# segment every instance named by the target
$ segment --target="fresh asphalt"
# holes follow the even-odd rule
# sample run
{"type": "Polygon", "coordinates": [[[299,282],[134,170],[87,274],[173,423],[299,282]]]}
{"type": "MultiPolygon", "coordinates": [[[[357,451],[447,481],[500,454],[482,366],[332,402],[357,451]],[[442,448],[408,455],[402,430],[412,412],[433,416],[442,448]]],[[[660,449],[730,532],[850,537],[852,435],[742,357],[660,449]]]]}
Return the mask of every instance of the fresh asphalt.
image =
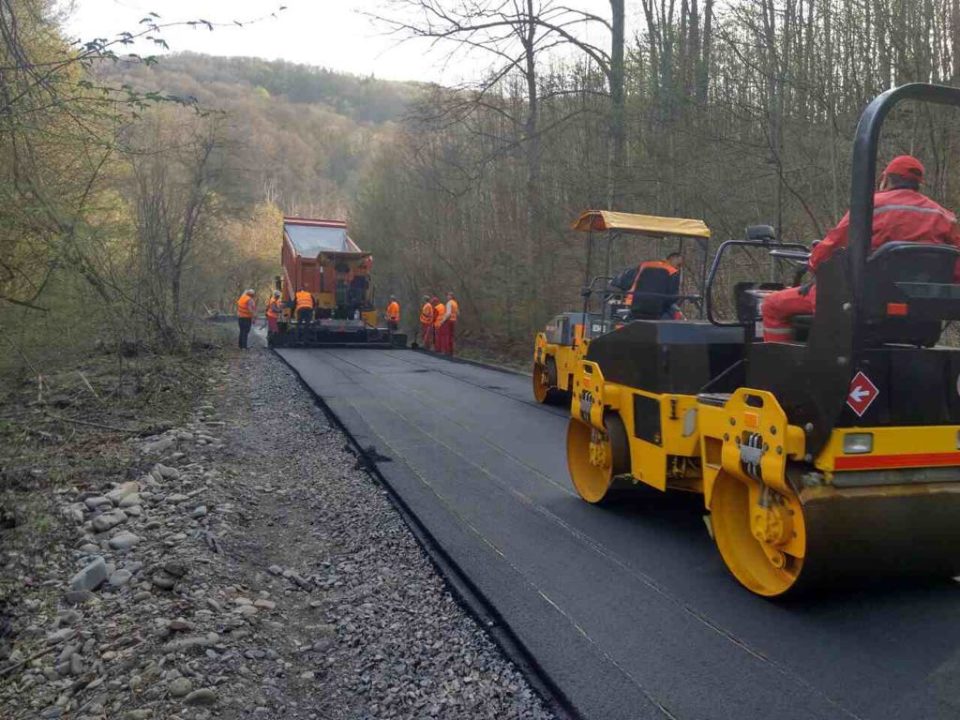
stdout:
{"type": "Polygon", "coordinates": [[[685,720],[808,719],[916,720],[960,718],[960,585],[952,582],[870,589],[784,603],[763,600],[742,589],[727,573],[706,531],[700,496],[642,492],[612,509],[589,506],[575,496],[565,467],[566,410],[538,405],[532,400],[529,377],[402,350],[279,350],[308,386],[321,397],[362,447],[376,452],[380,472],[461,572],[465,574],[580,716],[598,720],[677,718],[685,720]]]}

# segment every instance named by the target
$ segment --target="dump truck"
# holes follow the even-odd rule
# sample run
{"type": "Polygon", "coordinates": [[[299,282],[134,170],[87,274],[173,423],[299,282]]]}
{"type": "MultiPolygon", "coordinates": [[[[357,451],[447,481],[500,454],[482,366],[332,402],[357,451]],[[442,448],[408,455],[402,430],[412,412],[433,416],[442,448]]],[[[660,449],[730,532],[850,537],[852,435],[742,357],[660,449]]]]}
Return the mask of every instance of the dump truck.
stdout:
{"type": "Polygon", "coordinates": [[[284,217],[281,256],[282,275],[277,277],[276,285],[281,294],[283,309],[279,332],[267,338],[271,347],[402,347],[406,345],[405,334],[390,331],[374,304],[374,287],[372,273],[372,253],[362,251],[348,235],[346,221],[339,220],[284,217]],[[312,295],[315,304],[311,321],[302,327],[297,322],[295,310],[295,294],[302,288],[312,295]]]}
{"type": "Polygon", "coordinates": [[[740,247],[779,259],[804,261],[806,246],[788,246],[760,232],[719,245],[706,284],[706,321],[635,320],[592,340],[575,370],[567,436],[567,463],[574,488],[587,503],[605,504],[640,487],[702,494],[708,528],[726,567],[745,588],[761,596],[775,597],[895,576],[957,576],[960,567],[960,348],[937,346],[944,323],[960,320],[960,286],[953,279],[960,252],[952,246],[915,242],[889,242],[871,251],[877,151],[882,122],[894,105],[907,100],[960,107],[960,89],[914,83],[884,92],[868,105],[860,118],[853,149],[848,246],[818,266],[815,314],[794,319],[798,340],[787,343],[762,343],[756,328],[763,297],[778,286],[760,278],[734,283],[731,321],[720,316],[713,301],[724,256],[740,247]]]}

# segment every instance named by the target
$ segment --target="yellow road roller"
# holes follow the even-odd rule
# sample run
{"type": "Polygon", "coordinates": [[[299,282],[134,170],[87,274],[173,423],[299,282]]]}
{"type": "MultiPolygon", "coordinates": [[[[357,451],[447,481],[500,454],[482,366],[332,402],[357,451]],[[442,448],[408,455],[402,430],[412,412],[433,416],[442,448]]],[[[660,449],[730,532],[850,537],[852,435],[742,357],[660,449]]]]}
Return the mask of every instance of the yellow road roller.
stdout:
{"type": "Polygon", "coordinates": [[[877,145],[883,120],[893,106],[905,100],[960,106],[960,89],[913,83],[886,92],[869,103],[859,122],[853,152],[848,246],[818,267],[816,314],[794,319],[797,341],[765,344],[757,339],[756,325],[763,296],[778,285],[746,280],[734,284],[728,321],[718,316],[718,272],[724,257],[738,248],[762,252],[786,262],[804,262],[804,247],[779,243],[767,232],[751,229],[746,240],[725,241],[717,250],[706,282],[706,321],[635,320],[593,339],[575,370],[567,442],[568,467],[575,489],[586,502],[601,504],[640,484],[661,490],[702,493],[712,535],[725,566],[744,587],[761,596],[778,597],[804,590],[894,575],[954,576],[960,574],[960,349],[938,346],[944,322],[960,320],[960,287],[952,277],[960,253],[952,246],[892,241],[871,252],[877,145]]]}
{"type": "MultiPolygon", "coordinates": [[[[586,284],[581,292],[583,303],[582,311],[561,313],[549,321],[544,330],[536,335],[532,369],[532,387],[534,397],[538,403],[564,404],[569,402],[575,369],[583,358],[591,338],[604,334],[622,323],[631,314],[628,305],[629,283],[616,284],[618,279],[608,274],[590,278],[595,234],[606,236],[606,269],[609,274],[611,249],[615,241],[622,237],[657,239],[677,239],[676,249],[683,255],[685,240],[692,240],[699,244],[700,263],[692,284],[702,291],[706,278],[709,239],[711,235],[709,228],[700,220],[617,212],[587,210],[572,223],[572,229],[588,234],[586,262],[586,284]]],[[[701,294],[679,295],[676,300],[692,302],[702,317],[701,294]]]]}

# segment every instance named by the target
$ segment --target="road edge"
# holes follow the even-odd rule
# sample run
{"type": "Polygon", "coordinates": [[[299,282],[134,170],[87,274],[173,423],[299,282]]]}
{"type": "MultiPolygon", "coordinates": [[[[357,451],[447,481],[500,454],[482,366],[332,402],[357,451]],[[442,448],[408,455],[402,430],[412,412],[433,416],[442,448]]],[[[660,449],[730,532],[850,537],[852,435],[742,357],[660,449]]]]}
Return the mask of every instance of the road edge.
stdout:
{"type": "MultiPolygon", "coordinates": [[[[348,439],[350,448],[372,479],[386,491],[389,499],[455,599],[477,623],[504,655],[514,664],[551,712],[560,720],[581,720],[581,717],[567,697],[517,636],[492,603],[475,585],[410,508],[388,479],[389,469],[380,467],[356,439],[354,432],[347,426],[318,393],[311,388],[292,364],[271,348],[271,353],[291,372],[325,415],[348,439]]],[[[449,361],[469,364],[519,375],[525,374],[512,369],[459,358],[444,358],[449,361]]],[[[413,350],[428,355],[435,355],[423,350],[413,350]]]]}

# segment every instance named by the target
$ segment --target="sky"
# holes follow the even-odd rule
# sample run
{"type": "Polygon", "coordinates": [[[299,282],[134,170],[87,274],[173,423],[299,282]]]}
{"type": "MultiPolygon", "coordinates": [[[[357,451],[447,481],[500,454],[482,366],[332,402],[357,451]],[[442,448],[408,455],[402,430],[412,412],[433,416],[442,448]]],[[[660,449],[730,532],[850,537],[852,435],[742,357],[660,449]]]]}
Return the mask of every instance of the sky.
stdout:
{"type": "MultiPolygon", "coordinates": [[[[152,11],[161,14],[161,23],[200,19],[227,25],[211,32],[205,28],[169,28],[162,32],[172,51],[193,51],[214,55],[255,56],[267,59],[280,59],[362,75],[394,80],[419,80],[451,84],[475,79],[489,64],[489,56],[481,52],[450,57],[449,48],[431,50],[427,40],[402,41],[369,16],[395,13],[388,0],[63,0],[61,6],[69,13],[65,30],[74,38],[84,40],[101,37],[112,38],[122,31],[136,31],[142,18],[152,11]],[[262,18],[241,28],[232,24],[234,20],[250,20],[262,18]],[[283,4],[286,9],[270,17],[283,4]]],[[[608,17],[609,0],[569,0],[566,4],[608,17]]],[[[134,49],[142,54],[156,54],[155,46],[141,45],[134,49]]],[[[598,31],[597,43],[603,42],[598,31]]]]}

